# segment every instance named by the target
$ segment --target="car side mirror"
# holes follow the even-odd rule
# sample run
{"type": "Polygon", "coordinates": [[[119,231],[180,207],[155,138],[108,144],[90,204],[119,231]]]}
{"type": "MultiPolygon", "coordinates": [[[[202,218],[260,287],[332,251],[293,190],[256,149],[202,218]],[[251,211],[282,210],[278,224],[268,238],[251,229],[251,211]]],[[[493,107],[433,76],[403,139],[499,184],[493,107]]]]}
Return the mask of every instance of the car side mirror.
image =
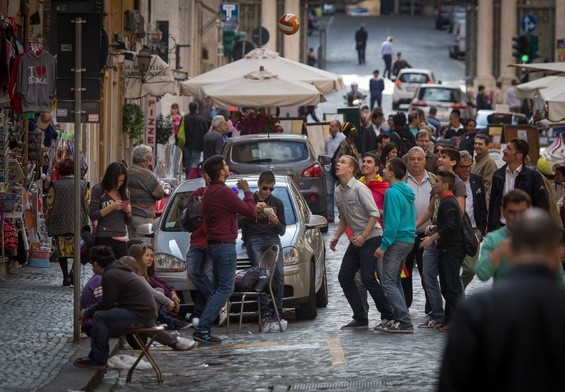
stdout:
{"type": "Polygon", "coordinates": [[[318,155],[318,162],[322,165],[326,165],[331,163],[332,159],[330,156],[324,155],[318,155]]]}
{"type": "Polygon", "coordinates": [[[328,224],[327,220],[325,217],[318,215],[311,215],[308,221],[305,225],[305,228],[308,229],[321,228],[319,229],[326,227],[328,224]]]}

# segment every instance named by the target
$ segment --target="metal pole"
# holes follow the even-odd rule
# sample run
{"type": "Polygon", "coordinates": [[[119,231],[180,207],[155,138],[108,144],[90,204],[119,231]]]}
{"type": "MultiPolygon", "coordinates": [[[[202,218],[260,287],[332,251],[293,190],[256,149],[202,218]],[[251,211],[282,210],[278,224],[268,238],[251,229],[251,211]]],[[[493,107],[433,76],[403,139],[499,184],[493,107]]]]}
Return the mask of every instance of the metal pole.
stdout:
{"type": "Polygon", "coordinates": [[[80,165],[81,131],[81,126],[82,104],[81,98],[82,92],[82,80],[81,73],[83,72],[81,60],[82,56],[82,24],[87,22],[79,16],[72,21],[75,25],[75,69],[74,67],[75,83],[74,89],[75,95],[75,125],[74,171],[75,201],[74,243],[74,257],[73,261],[74,269],[74,319],[73,342],[77,343],[80,339],[80,324],[79,320],[80,308],[80,267],[81,269],[80,256],[81,212],[81,198],[82,194],[81,190],[80,165]]]}

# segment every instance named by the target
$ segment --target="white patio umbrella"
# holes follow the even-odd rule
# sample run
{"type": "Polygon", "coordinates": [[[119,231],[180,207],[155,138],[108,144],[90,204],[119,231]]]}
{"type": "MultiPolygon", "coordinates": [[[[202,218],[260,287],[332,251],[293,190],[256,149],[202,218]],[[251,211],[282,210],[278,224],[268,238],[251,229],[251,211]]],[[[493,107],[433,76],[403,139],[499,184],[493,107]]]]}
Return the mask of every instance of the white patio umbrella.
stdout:
{"type": "Polygon", "coordinates": [[[181,83],[180,95],[198,95],[200,87],[215,83],[224,82],[231,79],[240,78],[249,73],[258,70],[261,66],[285,80],[302,82],[314,84],[322,93],[327,93],[345,88],[343,81],[341,76],[282,57],[276,52],[271,51],[267,49],[255,49],[250,52],[242,59],[229,63],[181,83]]]}
{"type": "Polygon", "coordinates": [[[241,77],[203,86],[200,89],[200,95],[208,97],[212,99],[217,106],[265,107],[282,107],[304,105],[314,105],[325,100],[323,95],[315,85],[302,82],[283,79],[261,67],[258,71],[251,72],[241,77]]]}
{"type": "Polygon", "coordinates": [[[152,55],[148,63],[148,68],[144,76],[141,73],[139,63],[139,56],[129,51],[126,55],[124,63],[125,89],[125,98],[130,99],[135,99],[150,95],[159,97],[167,93],[176,94],[176,82],[174,79],[172,70],[166,62],[156,55],[152,55]]]}
{"type": "Polygon", "coordinates": [[[556,123],[565,121],[565,83],[561,83],[550,87],[539,90],[533,99],[534,107],[533,105],[534,116],[536,120],[544,119],[544,118],[552,122],[556,123]]]}
{"type": "Polygon", "coordinates": [[[565,76],[559,76],[549,76],[538,79],[525,83],[516,86],[514,95],[518,98],[523,99],[528,98],[532,99],[539,90],[554,86],[560,84],[565,85],[565,76]]]}

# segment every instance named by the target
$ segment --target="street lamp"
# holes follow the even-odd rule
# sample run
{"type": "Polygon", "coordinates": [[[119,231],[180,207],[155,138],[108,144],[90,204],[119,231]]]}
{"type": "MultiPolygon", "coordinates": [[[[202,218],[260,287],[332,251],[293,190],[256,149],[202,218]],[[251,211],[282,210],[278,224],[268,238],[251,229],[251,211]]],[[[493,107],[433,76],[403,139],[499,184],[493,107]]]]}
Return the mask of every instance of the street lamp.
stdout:
{"type": "Polygon", "coordinates": [[[146,46],[144,46],[137,54],[139,70],[142,81],[145,81],[145,77],[149,69],[151,60],[152,58],[152,52],[150,48],[146,46]]]}

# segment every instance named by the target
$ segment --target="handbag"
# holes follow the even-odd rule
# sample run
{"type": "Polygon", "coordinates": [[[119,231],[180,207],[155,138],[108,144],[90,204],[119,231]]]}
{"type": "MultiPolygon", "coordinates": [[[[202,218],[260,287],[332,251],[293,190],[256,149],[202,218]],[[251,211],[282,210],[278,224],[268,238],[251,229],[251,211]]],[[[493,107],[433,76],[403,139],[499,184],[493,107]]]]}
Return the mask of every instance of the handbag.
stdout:
{"type": "Polygon", "coordinates": [[[465,212],[463,216],[462,223],[462,232],[463,236],[465,253],[469,256],[473,257],[477,254],[479,247],[479,241],[472,226],[470,218],[466,212],[465,212]]]}
{"type": "Polygon", "coordinates": [[[81,264],[85,265],[91,262],[90,251],[95,241],[95,235],[91,230],[90,226],[86,226],[82,228],[80,238],[81,236],[80,242],[81,264]]]}

